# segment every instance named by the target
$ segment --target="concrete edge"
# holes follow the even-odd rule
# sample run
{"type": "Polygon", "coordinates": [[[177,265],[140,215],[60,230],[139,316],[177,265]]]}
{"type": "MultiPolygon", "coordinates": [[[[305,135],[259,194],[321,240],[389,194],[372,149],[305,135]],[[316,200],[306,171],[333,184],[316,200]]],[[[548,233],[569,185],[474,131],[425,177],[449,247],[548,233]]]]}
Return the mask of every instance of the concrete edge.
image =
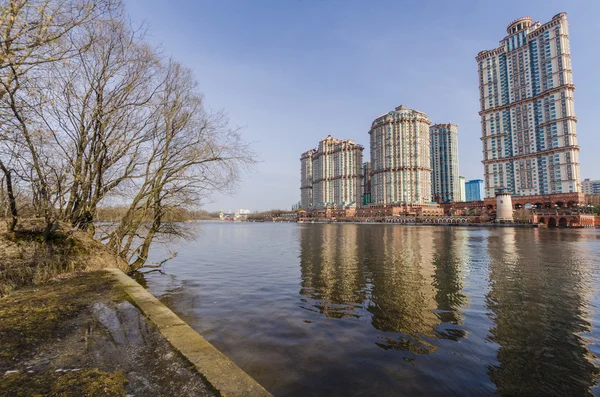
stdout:
{"type": "Polygon", "coordinates": [[[207,380],[210,385],[224,397],[251,396],[262,396],[267,397],[272,395],[257,382],[222,353],[218,350],[139,284],[120,270],[116,268],[109,268],[105,270],[112,274],[123,289],[145,316],[151,320],[169,343],[192,363],[200,374],[207,380]]]}

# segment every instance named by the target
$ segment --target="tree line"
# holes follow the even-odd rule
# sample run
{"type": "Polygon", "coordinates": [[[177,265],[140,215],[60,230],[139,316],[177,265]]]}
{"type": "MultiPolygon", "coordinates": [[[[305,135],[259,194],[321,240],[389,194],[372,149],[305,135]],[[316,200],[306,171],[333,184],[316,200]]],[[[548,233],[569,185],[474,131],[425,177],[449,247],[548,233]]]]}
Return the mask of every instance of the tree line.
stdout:
{"type": "Polygon", "coordinates": [[[93,234],[101,205],[108,198],[126,203],[118,223],[107,237],[106,246],[130,262],[134,270],[143,265],[154,236],[164,231],[166,213],[177,207],[188,208],[195,207],[215,191],[228,192],[235,186],[241,170],[254,162],[254,155],[237,130],[229,127],[226,113],[208,110],[193,73],[174,59],[165,57],[145,40],[146,26],[132,26],[121,0],[5,0],[0,5],[0,196],[2,210],[6,213],[8,230],[15,231],[24,212],[43,219],[43,235],[47,240],[62,221],[93,234]]]}

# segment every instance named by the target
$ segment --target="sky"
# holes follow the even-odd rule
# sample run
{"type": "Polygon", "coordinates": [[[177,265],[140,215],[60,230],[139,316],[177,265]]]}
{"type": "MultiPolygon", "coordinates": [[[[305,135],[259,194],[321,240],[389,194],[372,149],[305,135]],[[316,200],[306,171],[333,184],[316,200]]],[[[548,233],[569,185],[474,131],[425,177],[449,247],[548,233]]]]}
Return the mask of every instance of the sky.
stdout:
{"type": "Polygon", "coordinates": [[[600,135],[594,119],[600,111],[600,68],[600,31],[597,27],[600,1],[524,1],[459,1],[307,0],[125,0],[133,23],[145,22],[149,28],[148,41],[160,47],[164,56],[171,56],[193,70],[209,109],[227,111],[232,128],[240,127],[242,135],[258,155],[259,163],[242,177],[242,182],[233,195],[216,195],[202,207],[208,211],[246,209],[257,211],[277,208],[288,209],[300,199],[300,153],[312,148],[328,135],[341,139],[352,139],[365,147],[364,160],[369,158],[369,128],[374,119],[402,104],[426,113],[433,123],[458,123],[460,174],[469,179],[483,178],[482,152],[476,55],[482,50],[496,48],[506,35],[506,26],[515,19],[526,15],[545,24],[558,12],[567,12],[568,17],[575,92],[575,106],[582,178],[600,179],[600,135]]]}

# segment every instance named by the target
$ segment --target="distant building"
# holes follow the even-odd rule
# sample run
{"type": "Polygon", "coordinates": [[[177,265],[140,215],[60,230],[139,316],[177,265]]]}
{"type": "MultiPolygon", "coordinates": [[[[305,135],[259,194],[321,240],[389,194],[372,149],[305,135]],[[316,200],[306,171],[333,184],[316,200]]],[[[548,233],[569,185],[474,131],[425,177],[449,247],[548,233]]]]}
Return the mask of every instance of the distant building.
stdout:
{"type": "Polygon", "coordinates": [[[431,161],[431,178],[433,201],[440,202],[460,201],[459,163],[458,154],[458,126],[454,124],[436,124],[429,127],[430,139],[431,161]]]}
{"type": "Polygon", "coordinates": [[[459,201],[463,202],[467,201],[466,196],[466,186],[465,177],[463,176],[459,176],[460,197],[459,201]]]}
{"type": "Polygon", "coordinates": [[[363,165],[362,174],[363,178],[362,181],[363,191],[362,195],[363,199],[362,202],[363,206],[367,205],[371,203],[371,163],[366,161],[363,165]]]}
{"type": "Polygon", "coordinates": [[[329,206],[346,206],[362,202],[362,158],[363,146],[357,144],[352,140],[339,140],[329,136],[319,142],[318,148],[310,150],[301,155],[301,205],[304,209],[313,208],[323,208],[329,206]]]}
{"type": "Polygon", "coordinates": [[[600,194],[600,180],[591,180],[588,178],[583,181],[582,182],[582,189],[584,194],[600,194]]]}
{"type": "Polygon", "coordinates": [[[313,204],[312,183],[313,178],[312,165],[312,157],[317,150],[315,149],[311,149],[306,152],[302,154],[300,158],[301,164],[301,181],[300,185],[301,195],[300,206],[304,209],[308,209],[312,208],[313,204]]]}
{"type": "Polygon", "coordinates": [[[482,51],[476,57],[478,65],[485,188],[485,197],[495,197],[496,190],[504,187],[515,195],[523,196],[574,193],[581,192],[579,158],[574,107],[574,92],[567,17],[565,12],[554,15],[551,21],[542,24],[527,17],[520,18],[507,25],[507,35],[502,39],[498,48],[482,51]]]}
{"type": "Polygon", "coordinates": [[[391,205],[403,203],[431,203],[431,173],[429,127],[431,123],[425,113],[409,109],[404,106],[399,106],[395,109],[375,119],[372,124],[370,131],[371,177],[371,200],[374,205],[391,205]]]}
{"type": "Polygon", "coordinates": [[[484,200],[485,193],[484,192],[484,182],[480,178],[475,180],[471,180],[465,183],[466,197],[466,202],[475,201],[480,201],[484,200]]]}

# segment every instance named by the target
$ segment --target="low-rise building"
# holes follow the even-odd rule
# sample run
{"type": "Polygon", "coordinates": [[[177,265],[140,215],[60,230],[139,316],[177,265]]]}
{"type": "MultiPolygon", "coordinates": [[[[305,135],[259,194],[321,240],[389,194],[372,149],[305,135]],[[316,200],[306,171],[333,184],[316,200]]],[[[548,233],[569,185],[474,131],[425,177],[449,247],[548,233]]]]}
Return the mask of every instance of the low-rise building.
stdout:
{"type": "Polygon", "coordinates": [[[584,194],[590,194],[588,195],[596,194],[600,194],[600,180],[591,180],[587,177],[582,183],[582,190],[584,194]]]}

